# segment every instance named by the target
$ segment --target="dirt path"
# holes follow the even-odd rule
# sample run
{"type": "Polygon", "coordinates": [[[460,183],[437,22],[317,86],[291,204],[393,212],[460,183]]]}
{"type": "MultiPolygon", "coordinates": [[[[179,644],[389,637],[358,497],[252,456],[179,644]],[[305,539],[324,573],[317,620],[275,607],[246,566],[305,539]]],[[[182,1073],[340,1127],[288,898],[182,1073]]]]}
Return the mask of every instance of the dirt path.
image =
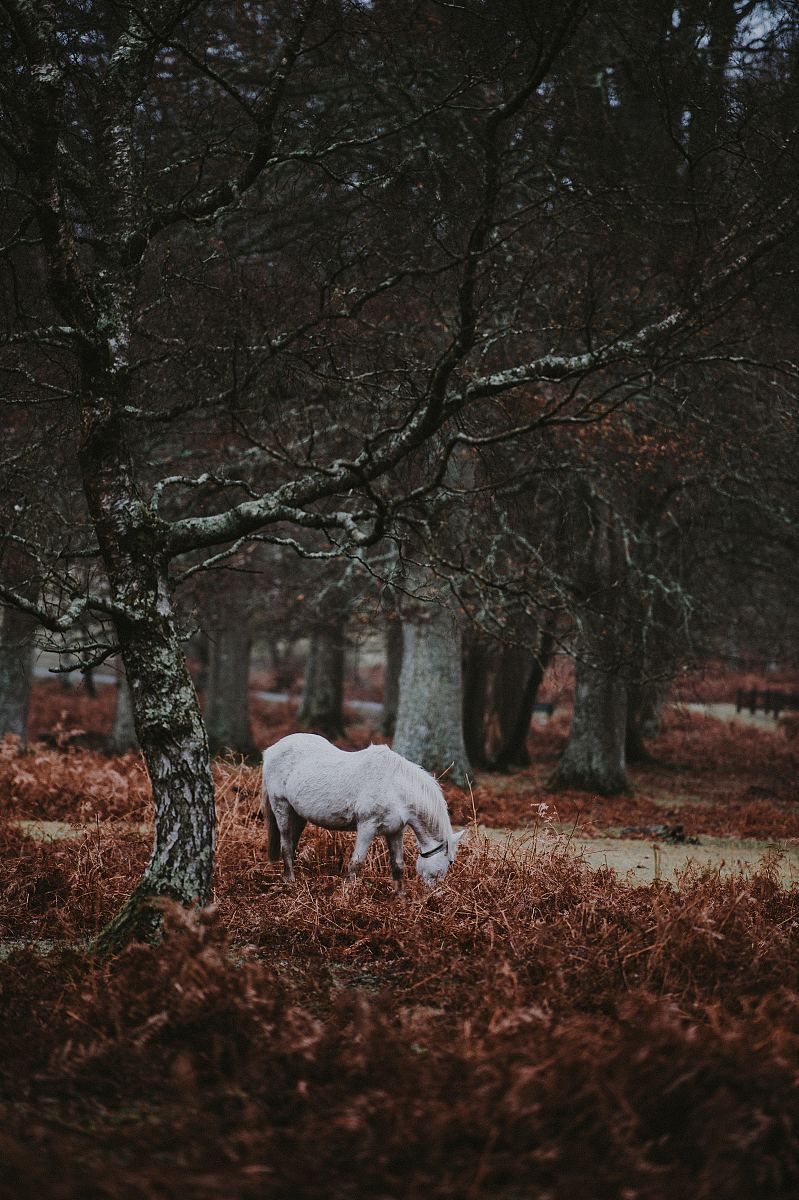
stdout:
{"type": "MultiPolygon", "coordinates": [[[[673,882],[690,862],[701,868],[713,868],[725,876],[743,869],[755,869],[765,856],[776,857],[779,876],[785,888],[799,883],[799,844],[786,842],[701,836],[699,845],[679,844],[655,840],[628,839],[609,836],[591,838],[571,836],[567,830],[560,834],[594,869],[608,867],[635,884],[647,884],[657,877],[673,882]]],[[[77,837],[94,829],[94,825],[79,826],[59,821],[19,820],[18,824],[29,836],[49,840],[77,837]]],[[[533,846],[536,834],[532,829],[501,829],[479,826],[482,832],[493,845],[533,846]]],[[[139,832],[149,833],[152,827],[144,823],[134,826],[139,832]]]]}
{"type": "MultiPolygon", "coordinates": [[[[672,882],[691,862],[701,869],[712,868],[724,876],[756,868],[764,857],[777,858],[777,867],[782,886],[789,887],[799,883],[799,846],[791,842],[784,842],[702,836],[698,845],[608,837],[571,837],[564,831],[563,836],[592,868],[608,867],[634,884],[647,884],[657,877],[672,882]]],[[[535,834],[530,830],[519,829],[513,830],[481,827],[481,832],[495,845],[533,844],[535,834]]]]}

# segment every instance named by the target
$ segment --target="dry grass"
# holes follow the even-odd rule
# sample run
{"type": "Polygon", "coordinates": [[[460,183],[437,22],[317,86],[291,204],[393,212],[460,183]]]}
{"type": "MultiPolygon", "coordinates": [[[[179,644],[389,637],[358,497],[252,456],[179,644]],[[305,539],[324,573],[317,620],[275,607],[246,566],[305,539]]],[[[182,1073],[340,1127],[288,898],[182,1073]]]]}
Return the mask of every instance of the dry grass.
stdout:
{"type": "MultiPolygon", "coordinates": [[[[564,827],[578,826],[589,837],[610,829],[679,822],[689,836],[704,834],[737,838],[799,838],[799,741],[787,739],[781,730],[771,731],[722,721],[680,709],[667,712],[662,734],[650,743],[653,762],[629,770],[633,790],[628,796],[604,797],[573,791],[551,791],[547,784],[568,736],[569,716],[562,712],[544,728],[536,728],[529,740],[535,763],[511,776],[480,776],[473,795],[481,822],[495,827],[523,826],[533,821],[542,802],[557,810],[564,827]]],[[[466,822],[471,812],[471,797],[445,786],[453,816],[466,822]]]]}
{"type": "Polygon", "coordinates": [[[710,660],[683,671],[676,676],[669,689],[670,696],[674,701],[713,703],[735,703],[737,690],[750,691],[754,688],[760,692],[767,690],[790,692],[799,691],[799,671],[787,667],[776,673],[767,674],[764,663],[759,669],[732,669],[729,663],[721,660],[710,660]]]}
{"type": "MultiPolygon", "coordinates": [[[[263,829],[256,817],[257,771],[234,761],[218,763],[219,850],[214,909],[196,915],[170,909],[162,946],[133,946],[108,963],[88,959],[80,940],[101,926],[133,884],[148,853],[148,838],[118,818],[146,816],[146,791],[137,761],[42,749],[22,757],[8,744],[0,758],[1,936],[18,944],[0,973],[0,1089],[3,1095],[0,1196],[16,1200],[220,1200],[350,1200],[577,1198],[791,1200],[799,1189],[799,893],[782,889],[768,860],[758,872],[720,880],[716,872],[687,872],[678,883],[631,887],[607,871],[592,871],[542,824],[535,849],[491,847],[473,828],[444,884],[431,893],[412,880],[407,903],[394,901],[382,849],[374,852],[361,885],[345,892],[339,873],[352,839],[309,830],[302,840],[296,888],[282,888],[279,869],[266,861],[263,829]],[[79,838],[48,842],[24,837],[14,818],[44,815],[90,822],[79,838]],[[50,955],[33,948],[45,938],[56,944],[50,955]]],[[[717,750],[707,748],[714,731],[701,722],[667,730],[668,750],[706,814],[722,800],[704,785],[700,763],[728,760],[779,787],[788,749],[770,741],[742,746],[722,729],[717,750]]],[[[507,788],[508,801],[532,814],[547,793],[518,780],[507,788]]],[[[476,797],[484,820],[497,794],[486,786],[476,797]]],[[[764,803],[775,820],[785,809],[775,790],[764,803]]]]}
{"type": "MultiPolygon", "coordinates": [[[[6,1098],[2,1139],[7,1168],[0,1195],[74,1200],[97,1197],[408,1197],[699,1197],[793,1197],[799,1176],[799,1053],[799,895],[779,889],[767,862],[757,874],[721,881],[714,873],[685,875],[679,890],[664,884],[632,889],[609,872],[592,872],[543,829],[535,852],[493,848],[473,830],[445,884],[431,893],[413,881],[407,903],[393,901],[382,855],[374,855],[362,884],[345,892],[338,874],[346,841],[317,830],[304,841],[298,886],[286,890],[265,858],[262,829],[252,815],[252,772],[232,764],[220,769],[220,844],[215,908],[203,914],[169,911],[167,937],[160,947],[133,946],[110,963],[94,963],[78,950],[14,952],[3,967],[0,1078],[6,1098]]],[[[131,885],[146,853],[146,839],[111,823],[72,841],[36,842],[5,826],[2,912],[6,937],[74,938],[98,927],[131,885]]]]}

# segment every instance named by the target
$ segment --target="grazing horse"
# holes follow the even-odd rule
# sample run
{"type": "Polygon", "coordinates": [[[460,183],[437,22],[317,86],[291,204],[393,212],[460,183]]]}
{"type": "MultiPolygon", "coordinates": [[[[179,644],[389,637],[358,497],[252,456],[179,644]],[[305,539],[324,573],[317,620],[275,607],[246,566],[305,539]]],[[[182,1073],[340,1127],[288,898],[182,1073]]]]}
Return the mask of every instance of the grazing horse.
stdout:
{"type": "Polygon", "coordinates": [[[420,848],[415,867],[419,876],[430,885],[443,878],[452,863],[462,834],[454,834],[442,790],[432,775],[383,745],[371,745],[362,751],[344,752],[317,734],[296,733],[285,737],[264,751],[261,810],[267,822],[270,862],[283,858],[285,883],[294,881],[293,858],[299,838],[308,821],[332,830],[356,830],[356,842],[348,867],[348,879],[354,879],[374,838],[382,834],[388,845],[391,871],[397,893],[403,890],[403,833],[406,825],[411,827],[420,848]]]}

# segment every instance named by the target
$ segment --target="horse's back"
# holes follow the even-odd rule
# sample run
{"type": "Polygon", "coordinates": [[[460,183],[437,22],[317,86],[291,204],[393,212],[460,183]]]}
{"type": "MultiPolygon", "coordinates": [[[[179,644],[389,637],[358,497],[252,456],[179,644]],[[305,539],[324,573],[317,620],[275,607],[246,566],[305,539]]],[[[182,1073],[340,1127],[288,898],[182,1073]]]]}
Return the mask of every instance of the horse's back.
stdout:
{"type": "Polygon", "coordinates": [[[285,794],[289,779],[292,775],[334,762],[339,757],[345,757],[345,753],[334,746],[323,737],[312,733],[293,733],[279,740],[263,752],[263,788],[271,794],[285,794]]]}
{"type": "Polygon", "coordinates": [[[285,736],[265,749],[263,753],[263,761],[270,762],[287,757],[293,757],[299,754],[310,754],[315,756],[329,752],[336,754],[344,753],[319,734],[299,732],[285,736]]]}
{"type": "Polygon", "coordinates": [[[263,787],[270,797],[285,800],[303,817],[331,828],[351,828],[366,816],[373,816],[392,828],[405,822],[406,812],[396,785],[398,757],[387,747],[372,746],[362,751],[342,751],[318,735],[299,733],[286,736],[264,752],[263,787]]]}

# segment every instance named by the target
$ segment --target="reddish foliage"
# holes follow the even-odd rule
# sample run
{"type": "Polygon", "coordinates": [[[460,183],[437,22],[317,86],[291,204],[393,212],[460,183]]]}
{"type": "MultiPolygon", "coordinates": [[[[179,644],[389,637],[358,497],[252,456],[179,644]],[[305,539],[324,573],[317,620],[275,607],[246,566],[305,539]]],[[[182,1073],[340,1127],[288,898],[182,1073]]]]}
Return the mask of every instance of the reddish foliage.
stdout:
{"type": "Polygon", "coordinates": [[[144,817],[149,803],[149,783],[139,755],[130,754],[112,760],[92,751],[76,749],[58,750],[38,745],[21,754],[15,740],[9,737],[0,742],[0,810],[31,818],[89,821],[111,817],[144,817]]]}
{"type": "MultiPolygon", "coordinates": [[[[568,734],[569,712],[563,709],[544,727],[536,725],[529,739],[535,765],[511,776],[480,776],[472,794],[462,792],[442,781],[454,820],[465,824],[476,814],[480,822],[495,827],[514,827],[534,823],[541,803],[557,811],[562,823],[588,834],[660,824],[682,824],[687,836],[706,834],[738,837],[799,838],[799,741],[785,735],[676,709],[667,711],[662,735],[651,743],[652,763],[630,770],[634,794],[607,798],[580,792],[552,791],[547,784],[568,734]]],[[[0,805],[20,816],[82,820],[127,816],[141,820],[146,812],[148,786],[137,755],[112,760],[76,747],[66,753],[36,745],[29,755],[20,756],[11,741],[0,752],[0,805]]],[[[296,705],[253,702],[252,722],[256,744],[265,746],[296,729],[296,705]]],[[[35,688],[40,718],[48,704],[57,708],[63,736],[76,727],[87,698],[46,683],[35,688]],[[70,695],[80,703],[72,714],[65,706],[70,695]]],[[[383,739],[353,713],[345,735],[338,744],[350,750],[383,739]]],[[[103,694],[91,704],[103,704],[103,694]]]]}
{"type": "MultiPolygon", "coordinates": [[[[228,760],[215,763],[220,820],[215,909],[199,915],[169,909],[163,946],[135,946],[105,964],[74,948],[108,919],[137,880],[148,853],[146,784],[138,759],[40,746],[24,754],[9,740],[0,752],[0,931],[12,943],[54,938],[60,948],[44,958],[30,948],[13,951],[0,976],[0,1087],[5,1097],[0,1196],[57,1200],[202,1198],[455,1197],[514,1200],[521,1196],[586,1197],[793,1197],[799,1175],[799,987],[799,892],[782,890],[767,861],[758,873],[722,879],[714,872],[686,871],[678,889],[662,882],[635,888],[606,870],[591,871],[563,845],[542,832],[534,851],[490,847],[473,828],[443,886],[429,893],[412,879],[408,903],[393,901],[384,850],[375,850],[362,885],[345,892],[339,874],[352,839],[308,829],[300,846],[297,888],[282,888],[257,815],[258,768],[228,760]],[[36,842],[10,818],[57,815],[88,826],[77,838],[36,842]]],[[[542,802],[585,829],[679,819],[686,827],[777,835],[793,828],[797,746],[776,735],[677,712],[654,747],[657,763],[635,772],[637,795],[609,800],[545,788],[568,728],[564,717],[533,733],[536,767],[512,777],[483,777],[473,796],[478,819],[497,824],[533,823],[542,802]]],[[[294,728],[292,707],[265,706],[254,714],[260,742],[267,743],[294,728]]],[[[473,798],[446,787],[454,816],[470,817],[473,798]]],[[[365,744],[367,730],[354,727],[349,745],[365,744]]]]}
{"type": "Polygon", "coordinates": [[[514,827],[535,823],[538,806],[543,803],[556,810],[562,823],[588,834],[658,824],[682,824],[687,835],[711,835],[765,838],[799,838],[799,744],[778,732],[718,720],[679,709],[667,713],[662,735],[651,743],[652,763],[630,770],[633,794],[611,797],[551,789],[547,785],[568,734],[568,715],[564,713],[530,736],[535,765],[510,776],[481,776],[473,797],[445,785],[452,815],[461,822],[471,819],[473,800],[480,822],[497,827],[514,827]]]}
{"type": "Polygon", "coordinates": [[[81,682],[68,687],[56,680],[36,681],[32,690],[28,724],[29,736],[33,742],[44,738],[52,745],[67,745],[77,738],[89,736],[98,749],[111,730],[116,696],[115,686],[97,685],[97,696],[91,696],[81,682]]]}
{"type": "MultiPolygon", "coordinates": [[[[134,946],[108,964],[70,950],[43,959],[28,950],[13,954],[3,973],[0,1077],[9,1105],[3,1130],[6,1195],[18,1197],[286,1197],[505,1197],[546,1194],[569,1197],[697,1195],[731,1200],[761,1192],[779,1200],[791,1196],[799,1136],[799,1100],[794,1083],[799,1037],[799,996],[785,985],[796,976],[799,897],[780,891],[767,872],[748,879],[685,878],[682,893],[662,884],[635,890],[545,844],[535,856],[499,854],[475,838],[440,890],[423,894],[415,884],[408,905],[391,903],[381,875],[345,894],[335,876],[330,837],[312,833],[299,886],[286,892],[263,862],[259,833],[242,814],[222,825],[217,913],[167,912],[168,936],[160,948],[134,946]]],[[[77,892],[89,888],[86,874],[72,881],[77,892]]]]}
{"type": "Polygon", "coordinates": [[[681,670],[669,687],[669,696],[673,701],[711,703],[735,703],[737,690],[750,691],[754,689],[759,691],[772,690],[791,692],[799,692],[799,672],[788,668],[775,672],[767,673],[765,669],[757,670],[733,670],[726,662],[710,660],[690,669],[681,670]]]}

